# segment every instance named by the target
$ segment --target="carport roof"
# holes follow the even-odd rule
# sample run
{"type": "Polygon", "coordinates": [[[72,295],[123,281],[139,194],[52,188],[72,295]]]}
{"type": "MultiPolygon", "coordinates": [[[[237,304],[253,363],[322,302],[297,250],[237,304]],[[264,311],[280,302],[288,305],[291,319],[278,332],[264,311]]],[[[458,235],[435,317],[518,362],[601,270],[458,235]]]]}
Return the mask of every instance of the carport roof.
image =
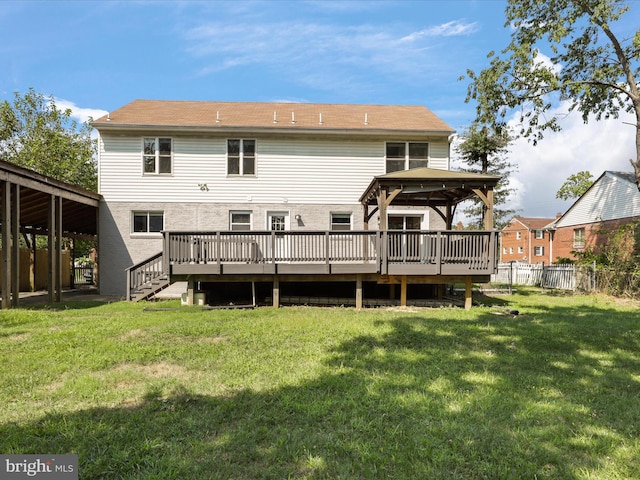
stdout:
{"type": "Polygon", "coordinates": [[[20,226],[22,231],[29,231],[46,235],[48,228],[48,205],[49,199],[52,195],[62,197],[62,222],[63,236],[97,236],[97,215],[99,203],[102,197],[100,194],[85,189],[35,172],[4,161],[0,160],[0,180],[20,186],[20,226]]]}

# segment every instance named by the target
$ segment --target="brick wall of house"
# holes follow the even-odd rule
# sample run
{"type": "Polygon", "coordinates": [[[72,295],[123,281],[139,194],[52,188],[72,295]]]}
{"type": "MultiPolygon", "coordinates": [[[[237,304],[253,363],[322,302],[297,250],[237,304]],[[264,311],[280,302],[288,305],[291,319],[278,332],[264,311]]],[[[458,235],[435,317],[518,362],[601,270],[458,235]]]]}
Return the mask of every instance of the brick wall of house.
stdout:
{"type": "Polygon", "coordinates": [[[605,243],[607,239],[607,233],[614,231],[623,224],[635,221],[640,221],[640,217],[629,218],[577,225],[558,228],[553,235],[553,261],[557,261],[560,258],[568,258],[575,261],[576,257],[573,253],[575,250],[579,252],[596,245],[601,245],[605,243]],[[574,244],[575,230],[584,228],[585,232],[584,238],[585,240],[584,245],[574,244]]]}

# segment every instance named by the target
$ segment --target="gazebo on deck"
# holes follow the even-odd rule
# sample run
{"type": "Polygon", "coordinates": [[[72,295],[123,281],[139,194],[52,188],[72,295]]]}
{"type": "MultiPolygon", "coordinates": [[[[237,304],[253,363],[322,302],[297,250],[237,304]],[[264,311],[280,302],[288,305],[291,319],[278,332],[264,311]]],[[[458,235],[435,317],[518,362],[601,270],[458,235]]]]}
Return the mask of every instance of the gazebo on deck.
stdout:
{"type": "Polygon", "coordinates": [[[486,206],[487,210],[484,221],[484,230],[493,230],[493,201],[493,190],[499,181],[501,177],[488,175],[427,168],[418,168],[408,170],[398,171],[375,177],[360,198],[364,211],[364,219],[365,229],[369,229],[369,221],[375,213],[379,214],[380,223],[379,230],[387,230],[387,211],[390,206],[416,206],[429,207],[444,220],[447,230],[451,230],[455,210],[458,204],[475,196],[479,197],[486,206]]]}

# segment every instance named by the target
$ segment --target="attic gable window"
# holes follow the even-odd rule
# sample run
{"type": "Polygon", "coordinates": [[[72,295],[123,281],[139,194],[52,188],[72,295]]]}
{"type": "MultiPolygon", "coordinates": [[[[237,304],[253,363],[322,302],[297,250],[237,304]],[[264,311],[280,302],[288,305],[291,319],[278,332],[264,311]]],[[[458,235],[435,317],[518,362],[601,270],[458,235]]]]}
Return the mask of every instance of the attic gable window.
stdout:
{"type": "Polygon", "coordinates": [[[386,142],[386,173],[416,168],[428,167],[428,143],[420,142],[386,142]]]}
{"type": "Polygon", "coordinates": [[[160,137],[147,137],[143,139],[143,172],[145,175],[152,174],[172,174],[172,139],[160,137]]]}
{"type": "Polygon", "coordinates": [[[227,175],[255,175],[256,147],[256,140],[240,139],[227,139],[227,175]]]}

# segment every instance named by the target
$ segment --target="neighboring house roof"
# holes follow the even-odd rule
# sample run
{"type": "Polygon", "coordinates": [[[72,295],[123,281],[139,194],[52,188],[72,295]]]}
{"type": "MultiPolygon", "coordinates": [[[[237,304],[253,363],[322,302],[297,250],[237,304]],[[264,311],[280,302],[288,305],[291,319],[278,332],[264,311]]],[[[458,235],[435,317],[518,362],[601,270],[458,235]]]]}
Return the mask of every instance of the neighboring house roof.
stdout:
{"type": "Polygon", "coordinates": [[[635,182],[635,174],[628,172],[605,171],[591,186],[565,213],[562,217],[555,221],[551,227],[558,228],[569,226],[586,224],[604,221],[636,217],[640,216],[640,192],[635,182]]]}
{"type": "Polygon", "coordinates": [[[503,230],[507,229],[515,223],[519,223],[525,228],[529,230],[542,230],[555,220],[551,218],[523,217],[515,216],[503,230]]]}
{"type": "Polygon", "coordinates": [[[91,124],[97,129],[157,129],[161,127],[168,129],[209,130],[214,129],[265,130],[308,130],[333,132],[358,130],[364,132],[393,131],[446,134],[455,133],[453,129],[424,106],[370,105],[337,104],[285,103],[183,101],[149,100],[136,100],[96,120],[91,124]]]}

